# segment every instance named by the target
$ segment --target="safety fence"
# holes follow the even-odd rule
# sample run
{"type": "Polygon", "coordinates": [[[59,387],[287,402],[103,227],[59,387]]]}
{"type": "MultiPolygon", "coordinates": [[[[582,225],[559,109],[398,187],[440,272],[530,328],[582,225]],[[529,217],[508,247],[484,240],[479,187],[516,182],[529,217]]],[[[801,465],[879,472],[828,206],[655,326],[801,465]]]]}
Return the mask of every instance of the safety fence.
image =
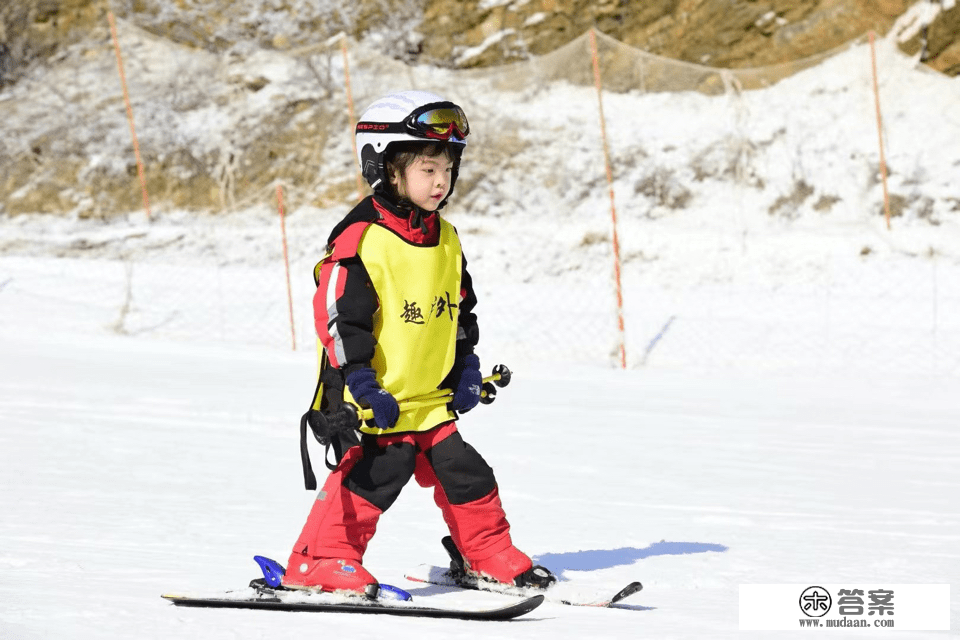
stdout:
{"type": "MultiPolygon", "coordinates": [[[[220,185],[224,211],[198,214],[155,206],[153,212],[104,225],[76,223],[57,262],[5,256],[1,262],[24,310],[64,304],[77,326],[132,334],[313,349],[312,271],[331,228],[363,190],[357,181],[351,123],[363,107],[386,93],[409,88],[435,91],[466,107],[473,131],[448,217],[458,228],[480,298],[481,356],[488,360],[522,360],[635,367],[847,368],[922,374],[960,374],[960,250],[957,245],[960,202],[949,186],[960,182],[960,169],[930,150],[960,139],[959,126],[936,100],[916,100],[945,91],[960,96],[956,82],[918,69],[889,43],[878,42],[876,94],[866,39],[813,58],[761,69],[721,70],[662,58],[591,32],[548,55],[502,67],[465,71],[409,66],[343,38],[274,56],[286,66],[273,83],[286,86],[286,108],[307,93],[323,102],[288,117],[323,119],[322,141],[292,140],[260,185],[238,185],[226,160],[220,185]],[[875,108],[885,105],[881,140],[888,156],[880,162],[875,108]],[[938,131],[939,138],[919,139],[919,122],[938,131]],[[304,77],[324,77],[322,89],[304,89],[304,77]],[[604,144],[598,106],[603,109],[607,139],[604,144]]],[[[132,25],[121,23],[118,44],[140,37],[132,25]]],[[[245,150],[237,146],[230,162],[243,163],[245,150]]],[[[248,119],[264,110],[251,104],[248,119]]],[[[134,118],[139,98],[131,91],[134,118]]]]}

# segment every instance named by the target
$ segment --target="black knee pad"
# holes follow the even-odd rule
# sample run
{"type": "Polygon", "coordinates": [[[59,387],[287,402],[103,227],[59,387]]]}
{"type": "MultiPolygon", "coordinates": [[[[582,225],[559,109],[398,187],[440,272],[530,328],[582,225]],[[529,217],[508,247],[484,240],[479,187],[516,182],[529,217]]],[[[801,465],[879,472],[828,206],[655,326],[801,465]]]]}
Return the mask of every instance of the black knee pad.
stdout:
{"type": "Polygon", "coordinates": [[[415,466],[416,450],[412,444],[404,443],[394,444],[380,449],[374,442],[364,441],[364,456],[353,466],[343,485],[350,491],[367,500],[382,511],[386,511],[395,501],[413,474],[415,466]]]}
{"type": "Polygon", "coordinates": [[[484,497],[491,493],[496,486],[496,480],[492,469],[472,446],[464,442],[459,432],[454,433],[424,453],[451,505],[465,504],[484,497]]]}

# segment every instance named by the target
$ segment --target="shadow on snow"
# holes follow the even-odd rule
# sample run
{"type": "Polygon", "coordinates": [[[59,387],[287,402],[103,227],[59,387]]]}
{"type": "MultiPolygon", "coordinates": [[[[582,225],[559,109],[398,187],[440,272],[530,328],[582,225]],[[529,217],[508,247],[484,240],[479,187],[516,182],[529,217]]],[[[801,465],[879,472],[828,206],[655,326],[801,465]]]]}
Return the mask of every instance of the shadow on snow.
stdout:
{"type": "Polygon", "coordinates": [[[628,547],[609,550],[592,550],[543,554],[534,558],[534,562],[549,568],[563,581],[565,571],[591,571],[627,565],[649,557],[669,555],[681,555],[711,552],[725,552],[729,548],[721,544],[690,542],[674,542],[660,541],[642,549],[628,547]]]}

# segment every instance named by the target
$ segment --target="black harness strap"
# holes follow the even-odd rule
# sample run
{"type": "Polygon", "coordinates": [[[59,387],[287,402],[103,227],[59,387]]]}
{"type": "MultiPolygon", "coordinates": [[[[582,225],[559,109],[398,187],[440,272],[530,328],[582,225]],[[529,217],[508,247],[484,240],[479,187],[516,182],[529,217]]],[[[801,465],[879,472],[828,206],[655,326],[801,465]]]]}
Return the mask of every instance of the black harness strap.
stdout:
{"type": "Polygon", "coordinates": [[[309,411],[302,416],[300,424],[300,450],[302,466],[304,478],[304,485],[307,490],[316,490],[317,486],[317,482],[316,477],[313,471],[309,455],[306,435],[307,431],[308,417],[310,412],[309,411]]]}
{"type": "Polygon", "coordinates": [[[328,469],[334,470],[348,449],[359,444],[360,440],[357,429],[361,425],[355,409],[343,401],[344,382],[341,372],[330,365],[325,351],[321,357],[317,388],[310,408],[302,415],[300,423],[300,450],[305,486],[306,490],[316,490],[317,482],[309,456],[307,437],[307,428],[309,427],[317,441],[325,447],[324,462],[328,469]],[[333,452],[333,462],[329,460],[331,448],[333,452]]]}

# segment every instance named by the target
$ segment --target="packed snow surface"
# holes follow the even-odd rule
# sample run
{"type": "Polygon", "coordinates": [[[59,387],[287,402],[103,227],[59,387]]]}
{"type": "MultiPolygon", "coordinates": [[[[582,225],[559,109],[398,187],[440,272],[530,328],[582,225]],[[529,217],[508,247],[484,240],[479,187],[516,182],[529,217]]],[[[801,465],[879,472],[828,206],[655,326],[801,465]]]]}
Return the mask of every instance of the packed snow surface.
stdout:
{"type": "MultiPolygon", "coordinates": [[[[315,495],[302,490],[296,422],[313,383],[310,357],[264,350],[174,345],[135,338],[37,335],[25,327],[0,339],[4,357],[0,387],[2,510],[0,525],[0,626],[4,638],[158,638],[421,637],[474,633],[493,638],[730,638],[738,634],[738,585],[756,583],[954,583],[960,573],[960,556],[958,392],[957,380],[869,378],[834,376],[707,375],[598,368],[521,368],[493,405],[473,411],[460,422],[463,434],[495,468],[516,544],[567,580],[602,592],[640,579],[645,589],[616,611],[546,604],[519,622],[504,625],[330,615],[175,609],[158,596],[170,592],[206,593],[243,587],[260,571],[250,558],[258,553],[285,561],[315,495]]],[[[505,596],[453,591],[406,582],[402,573],[421,563],[443,564],[444,523],[428,492],[411,483],[382,521],[364,563],[382,581],[410,589],[416,599],[445,606],[481,607],[504,602],[505,596]]],[[[956,630],[960,615],[954,597],[950,622],[956,630]]],[[[923,633],[898,632],[898,637],[924,637],[923,633]]]]}

